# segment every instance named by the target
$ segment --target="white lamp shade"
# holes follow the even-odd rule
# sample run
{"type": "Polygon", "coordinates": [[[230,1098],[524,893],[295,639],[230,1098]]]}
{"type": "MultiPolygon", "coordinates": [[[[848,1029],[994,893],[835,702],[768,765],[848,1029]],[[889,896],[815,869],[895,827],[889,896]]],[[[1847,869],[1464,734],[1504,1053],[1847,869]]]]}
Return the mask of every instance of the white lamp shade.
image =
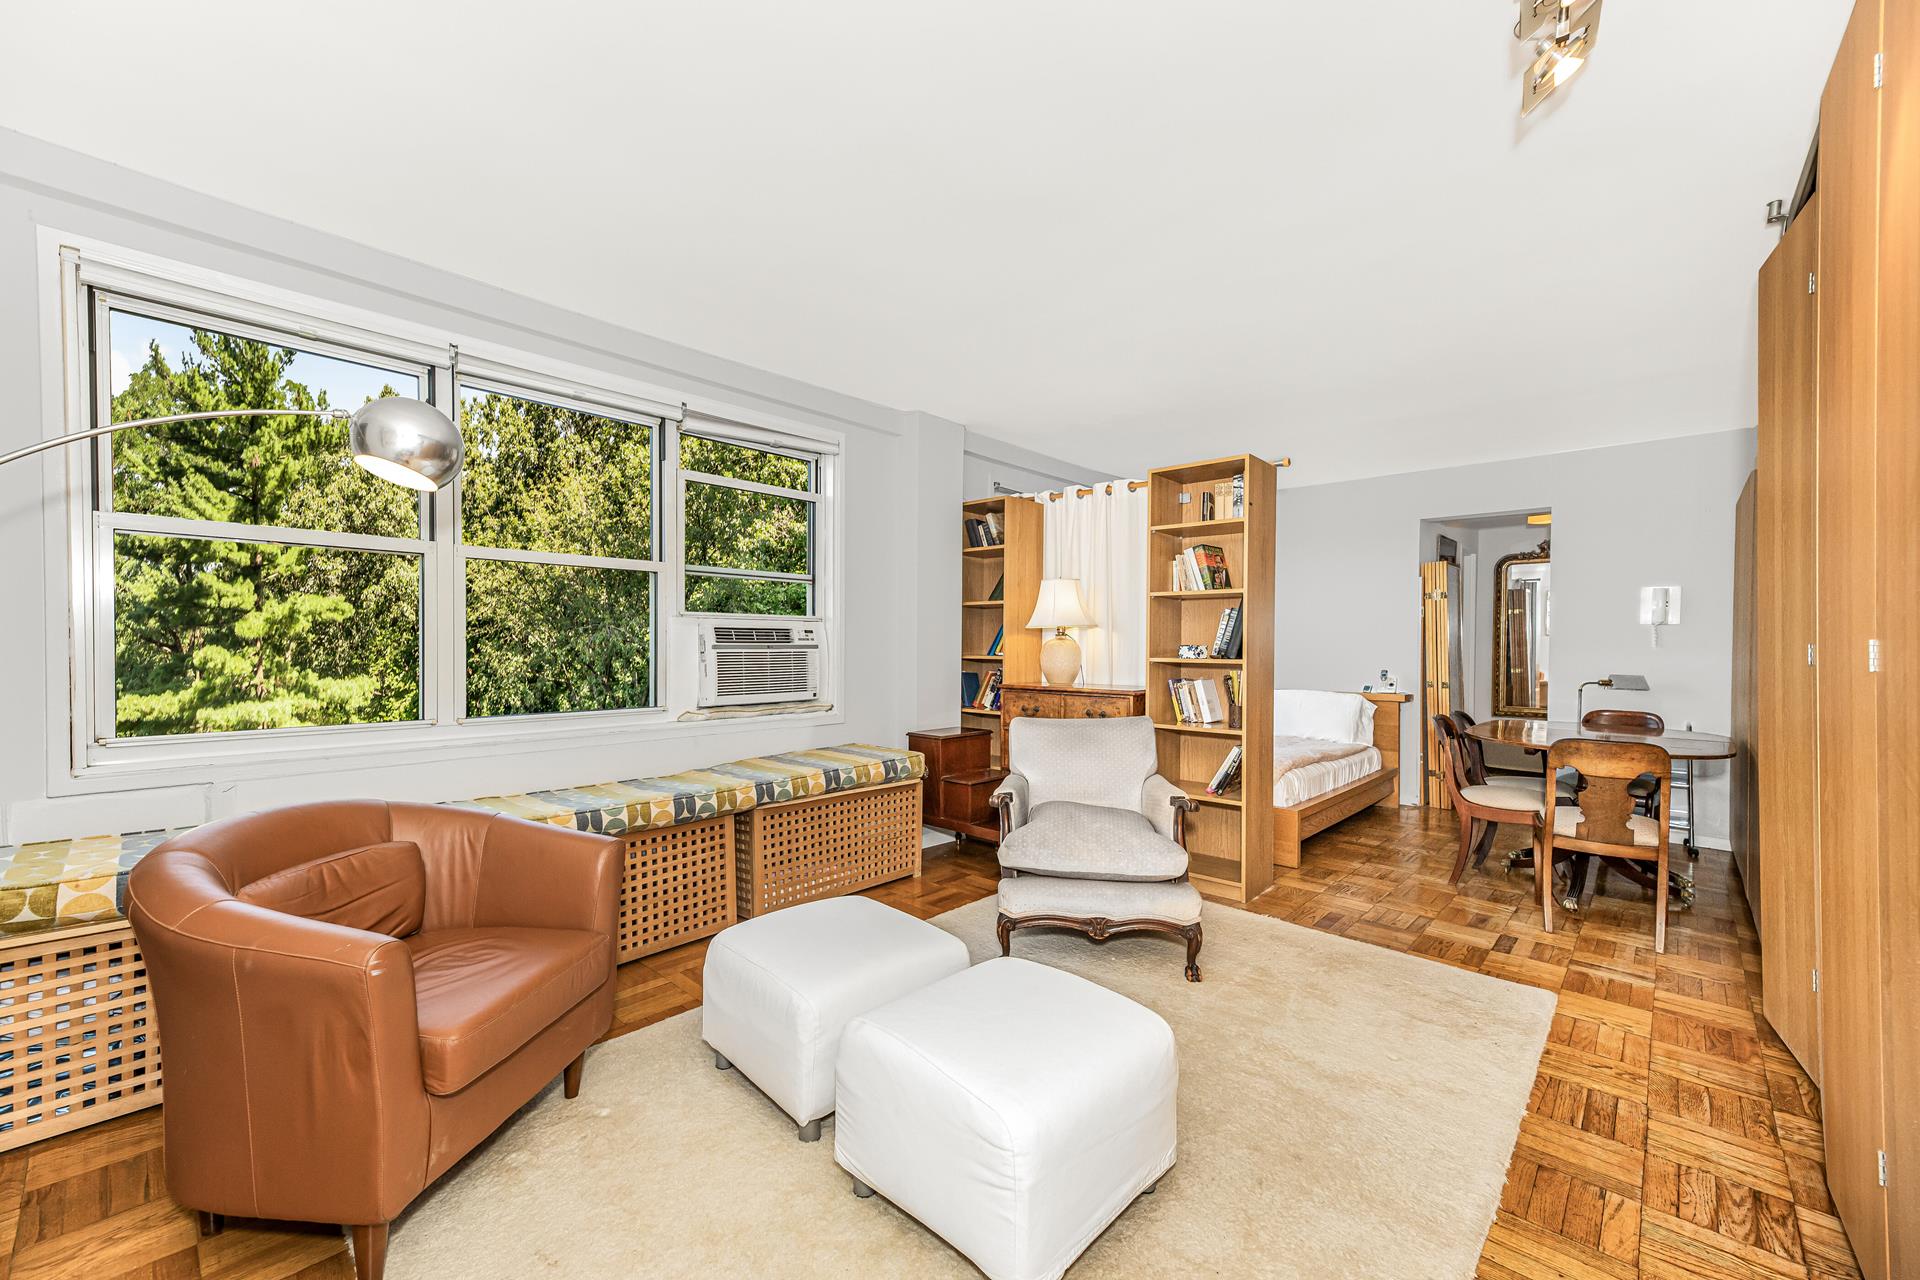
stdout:
{"type": "Polygon", "coordinates": [[[1096,625],[1088,614],[1078,580],[1068,578],[1044,579],[1039,587],[1035,610],[1027,626],[1033,628],[1088,627],[1096,625]]]}

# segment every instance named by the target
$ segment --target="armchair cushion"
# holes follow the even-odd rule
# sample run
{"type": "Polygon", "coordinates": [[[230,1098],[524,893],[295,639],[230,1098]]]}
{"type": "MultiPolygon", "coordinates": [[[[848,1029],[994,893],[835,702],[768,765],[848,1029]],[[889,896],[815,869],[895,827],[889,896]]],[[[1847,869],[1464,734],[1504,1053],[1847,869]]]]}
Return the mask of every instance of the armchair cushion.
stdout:
{"type": "Polygon", "coordinates": [[[1009,727],[1008,768],[1026,777],[1031,805],[1060,801],[1138,811],[1143,781],[1157,771],[1157,750],[1152,722],[1145,717],[1098,719],[1049,719],[1016,717],[1009,727]]]}
{"type": "Polygon", "coordinates": [[[611,945],[606,935],[597,931],[492,927],[428,931],[405,940],[412,954],[423,1083],[429,1094],[445,1095],[457,1092],[516,1051],[607,981],[612,965],[611,945]]]}
{"type": "Polygon", "coordinates": [[[425,873],[420,849],[413,841],[387,841],[320,857],[271,874],[241,887],[236,895],[240,901],[300,917],[396,937],[416,932],[421,927],[425,898],[425,873]]]}
{"type": "Polygon", "coordinates": [[[1034,806],[1027,822],[1010,833],[998,848],[1001,867],[1025,873],[1070,878],[1149,882],[1174,880],[1188,873],[1188,855],[1135,808],[1111,808],[1065,801],[1052,801],[1034,806]]]}

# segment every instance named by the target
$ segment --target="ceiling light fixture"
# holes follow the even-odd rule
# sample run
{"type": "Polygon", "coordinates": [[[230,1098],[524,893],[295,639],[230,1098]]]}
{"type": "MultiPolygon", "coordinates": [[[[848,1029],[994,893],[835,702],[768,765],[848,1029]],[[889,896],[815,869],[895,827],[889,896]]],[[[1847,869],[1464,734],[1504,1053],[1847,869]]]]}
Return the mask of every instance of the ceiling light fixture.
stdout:
{"type": "Polygon", "coordinates": [[[1528,66],[1523,87],[1522,115],[1528,115],[1559,88],[1572,80],[1583,69],[1597,38],[1602,0],[1590,0],[1575,17],[1576,3],[1553,0],[1522,0],[1520,17],[1515,26],[1516,39],[1538,38],[1535,60],[1528,66]]]}

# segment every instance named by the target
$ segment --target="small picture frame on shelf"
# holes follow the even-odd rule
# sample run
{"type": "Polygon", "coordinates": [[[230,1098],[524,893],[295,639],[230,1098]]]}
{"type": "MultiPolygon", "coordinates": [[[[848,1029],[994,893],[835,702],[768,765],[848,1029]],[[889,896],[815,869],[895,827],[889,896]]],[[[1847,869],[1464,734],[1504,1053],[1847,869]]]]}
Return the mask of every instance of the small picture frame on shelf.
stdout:
{"type": "Polygon", "coordinates": [[[1181,644],[1178,649],[1178,656],[1183,659],[1206,659],[1209,655],[1207,647],[1203,645],[1181,644]]]}

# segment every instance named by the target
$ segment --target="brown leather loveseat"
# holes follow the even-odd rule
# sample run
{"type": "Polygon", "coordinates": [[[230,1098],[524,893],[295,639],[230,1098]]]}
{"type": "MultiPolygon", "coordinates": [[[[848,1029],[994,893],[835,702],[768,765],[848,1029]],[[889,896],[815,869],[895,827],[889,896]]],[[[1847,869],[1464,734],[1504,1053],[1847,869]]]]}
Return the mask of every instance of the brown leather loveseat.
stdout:
{"type": "Polygon", "coordinates": [[[225,1215],[350,1225],[360,1280],[378,1280],[383,1266],[388,1224],[411,1200],[558,1074],[575,1097],[587,1048],[611,1026],[620,845],[611,838],[443,806],[357,801],[308,804],[219,821],[172,839],[142,859],[128,878],[128,912],[148,967],[165,1058],[164,1122],[169,1190],[213,1232],[225,1215]]]}

